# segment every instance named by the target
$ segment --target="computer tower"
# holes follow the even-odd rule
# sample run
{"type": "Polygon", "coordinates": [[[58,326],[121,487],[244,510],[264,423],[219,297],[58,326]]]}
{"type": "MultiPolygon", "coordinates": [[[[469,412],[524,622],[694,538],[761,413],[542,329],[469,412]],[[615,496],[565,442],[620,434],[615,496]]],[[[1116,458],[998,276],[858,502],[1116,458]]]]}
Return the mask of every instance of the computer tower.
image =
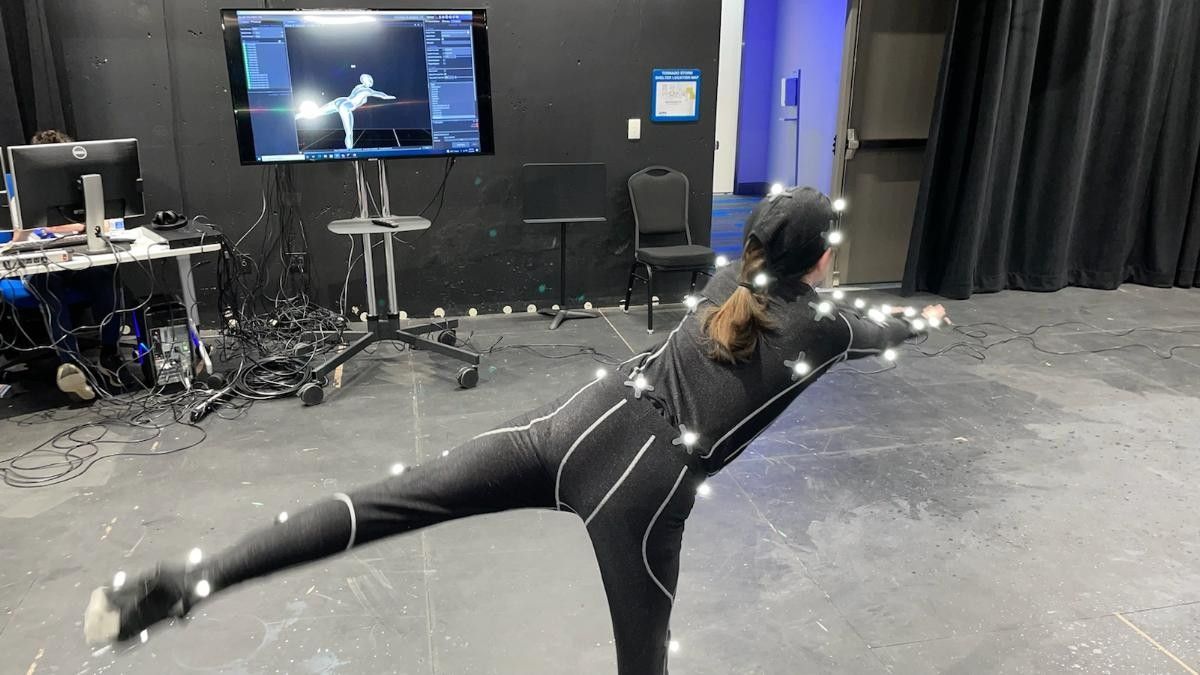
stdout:
{"type": "Polygon", "coordinates": [[[168,387],[177,385],[190,388],[198,360],[196,339],[190,328],[186,308],[178,298],[173,296],[154,296],[138,304],[140,309],[133,313],[133,331],[136,338],[135,358],[140,366],[143,382],[150,387],[168,387]]]}

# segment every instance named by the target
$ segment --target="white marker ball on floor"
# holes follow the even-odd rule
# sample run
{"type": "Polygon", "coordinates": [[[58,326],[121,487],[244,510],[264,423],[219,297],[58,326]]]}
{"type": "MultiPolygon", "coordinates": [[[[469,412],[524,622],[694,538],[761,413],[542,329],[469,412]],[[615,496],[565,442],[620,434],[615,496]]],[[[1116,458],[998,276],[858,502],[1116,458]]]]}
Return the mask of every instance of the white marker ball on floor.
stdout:
{"type": "Polygon", "coordinates": [[[537,308],[535,305],[531,304],[529,305],[528,305],[526,309],[527,313],[535,313],[537,312],[537,308]]]}
{"type": "Polygon", "coordinates": [[[468,316],[472,317],[476,317],[478,314],[478,312],[476,308],[470,308],[468,311],[468,316]]]}
{"type": "Polygon", "coordinates": [[[197,548],[193,548],[189,553],[188,558],[188,562],[192,565],[196,565],[200,563],[202,559],[202,553],[201,549],[197,548]]]}
{"type": "Polygon", "coordinates": [[[127,576],[124,571],[118,571],[114,576],[113,580],[112,585],[113,590],[119,590],[124,584],[126,580],[127,576]]]}
{"type": "Polygon", "coordinates": [[[401,463],[396,463],[391,466],[390,471],[391,475],[395,476],[402,474],[405,470],[405,466],[401,463]]]}
{"type": "Polygon", "coordinates": [[[196,585],[194,590],[196,595],[201,598],[207,598],[211,591],[211,586],[207,580],[201,580],[196,585]]]}
{"type": "Polygon", "coordinates": [[[286,523],[290,515],[285,511],[281,511],[276,517],[276,523],[281,524],[286,523]]]}
{"type": "Polygon", "coordinates": [[[434,310],[433,316],[440,318],[445,317],[445,312],[444,308],[439,307],[434,310]]]}
{"type": "Polygon", "coordinates": [[[678,653],[681,647],[679,642],[672,639],[669,643],[669,651],[672,653],[678,653]]]}
{"type": "Polygon", "coordinates": [[[712,491],[711,487],[706,482],[697,487],[697,493],[701,496],[709,496],[712,491]]]}
{"type": "Polygon", "coordinates": [[[401,311],[398,313],[398,317],[403,320],[408,319],[408,315],[406,311],[401,311]]]}
{"type": "Polygon", "coordinates": [[[363,322],[365,322],[368,320],[368,316],[367,312],[361,312],[359,316],[359,320],[363,322]]]}
{"type": "Polygon", "coordinates": [[[505,314],[510,314],[514,311],[510,305],[507,305],[503,307],[502,312],[505,314]]]}
{"type": "Polygon", "coordinates": [[[593,304],[590,302],[585,302],[584,305],[584,309],[590,310],[593,309],[593,304]]]}
{"type": "Polygon", "coordinates": [[[560,310],[560,306],[558,304],[554,304],[553,306],[552,304],[552,310],[556,311],[560,310]]]}

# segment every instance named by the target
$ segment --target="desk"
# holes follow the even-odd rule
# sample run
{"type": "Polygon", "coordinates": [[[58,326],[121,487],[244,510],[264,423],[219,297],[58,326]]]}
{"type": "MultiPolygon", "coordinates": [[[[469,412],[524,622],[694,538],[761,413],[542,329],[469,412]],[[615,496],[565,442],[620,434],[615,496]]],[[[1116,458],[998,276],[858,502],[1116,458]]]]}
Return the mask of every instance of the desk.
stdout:
{"type": "MultiPolygon", "coordinates": [[[[42,264],[31,264],[10,268],[0,265],[0,278],[24,277],[58,271],[80,270],[93,267],[123,264],[135,264],[159,259],[176,258],[184,303],[194,330],[198,330],[199,320],[190,256],[195,254],[215,252],[221,249],[221,243],[205,244],[182,248],[170,249],[167,244],[155,242],[139,227],[136,239],[128,244],[128,250],[120,250],[101,253],[88,253],[85,246],[53,250],[72,252],[72,258],[62,263],[42,264]]],[[[8,257],[0,254],[0,262],[8,257]]]]}

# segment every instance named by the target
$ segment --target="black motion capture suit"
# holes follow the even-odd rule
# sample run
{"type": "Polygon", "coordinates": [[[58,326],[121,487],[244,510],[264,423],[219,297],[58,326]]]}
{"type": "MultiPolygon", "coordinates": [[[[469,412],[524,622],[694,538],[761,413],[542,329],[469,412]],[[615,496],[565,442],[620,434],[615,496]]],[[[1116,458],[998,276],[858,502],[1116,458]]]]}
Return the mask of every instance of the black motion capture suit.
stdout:
{"type": "Polygon", "coordinates": [[[438,459],[347,494],[339,494],[249,536],[231,548],[189,568],[161,566],[152,574],[114,589],[98,588],[84,624],[90,640],[130,638],[155,621],[187,612],[201,598],[238,583],[390,536],[462,517],[521,508],[569,510],[580,517],[592,539],[609,602],[620,675],[666,674],[670,614],[674,598],[683,530],[700,483],[731,461],[810,384],[840,361],[881,353],[918,333],[909,321],[872,312],[872,319],[826,302],[798,278],[815,264],[828,245],[825,238],[834,215],[825,196],[811,189],[798,189],[763,201],[751,216],[747,230],[766,250],[768,313],[772,323],[749,360],[732,366],[709,358],[702,330],[703,312],[724,302],[738,287],[736,264],[724,269],[711,280],[697,304],[659,347],[557,400],[471,440],[438,459]],[[100,615],[109,616],[106,633],[100,615]]]}

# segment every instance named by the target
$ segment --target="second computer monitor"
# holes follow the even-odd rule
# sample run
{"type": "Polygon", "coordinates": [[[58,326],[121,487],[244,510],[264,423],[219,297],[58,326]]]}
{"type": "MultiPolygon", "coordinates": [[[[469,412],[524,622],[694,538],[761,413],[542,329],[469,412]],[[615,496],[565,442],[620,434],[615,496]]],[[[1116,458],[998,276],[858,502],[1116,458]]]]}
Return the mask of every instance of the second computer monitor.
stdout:
{"type": "Polygon", "coordinates": [[[122,139],[51,144],[12,146],[7,149],[12,191],[8,197],[15,199],[18,222],[13,225],[24,229],[84,222],[86,216],[81,176],[97,173],[102,179],[105,218],[126,218],[143,215],[145,211],[137,139],[122,139]]]}

